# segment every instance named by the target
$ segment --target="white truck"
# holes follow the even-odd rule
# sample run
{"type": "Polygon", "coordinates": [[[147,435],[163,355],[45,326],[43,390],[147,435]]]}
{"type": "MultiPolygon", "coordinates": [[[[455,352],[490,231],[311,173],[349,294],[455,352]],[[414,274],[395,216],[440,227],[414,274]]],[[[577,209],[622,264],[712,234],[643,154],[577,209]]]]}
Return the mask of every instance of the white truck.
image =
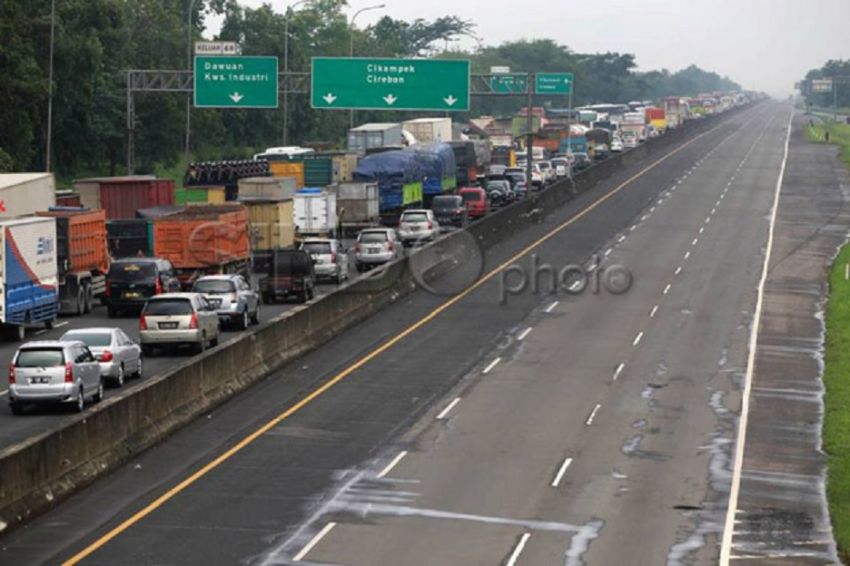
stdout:
{"type": "Polygon", "coordinates": [[[52,173],[9,173],[0,175],[0,218],[13,218],[31,214],[41,210],[46,210],[55,205],[55,181],[52,173]]]}
{"type": "Polygon", "coordinates": [[[316,188],[305,188],[296,192],[293,197],[293,209],[296,238],[307,236],[320,236],[325,237],[335,235],[337,228],[336,194],[316,188]]]}
{"type": "Polygon", "coordinates": [[[417,141],[421,143],[428,142],[447,142],[452,141],[452,122],[451,118],[420,118],[409,120],[402,123],[402,128],[414,136],[417,141]]]}
{"type": "Polygon", "coordinates": [[[27,217],[25,218],[0,220],[0,249],[2,253],[0,264],[0,323],[7,338],[19,341],[24,339],[27,325],[42,324],[51,329],[58,314],[59,306],[57,259],[57,236],[55,219],[44,217],[27,217]]]}

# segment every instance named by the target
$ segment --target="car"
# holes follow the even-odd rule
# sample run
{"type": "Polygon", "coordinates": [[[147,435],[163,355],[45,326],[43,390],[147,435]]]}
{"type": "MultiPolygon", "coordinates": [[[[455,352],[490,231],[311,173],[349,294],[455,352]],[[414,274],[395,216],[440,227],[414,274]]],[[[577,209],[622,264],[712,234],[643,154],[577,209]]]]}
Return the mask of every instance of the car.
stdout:
{"type": "Polygon", "coordinates": [[[126,258],[112,261],[107,276],[105,300],[109,317],[113,318],[128,311],[139,313],[149,298],[162,293],[175,292],[180,291],[180,284],[172,265],[168,260],[156,258],[126,258]]]}
{"type": "Polygon", "coordinates": [[[506,165],[498,164],[491,164],[488,169],[488,176],[500,176],[504,175],[505,171],[506,171],[507,167],[506,165]]]}
{"type": "Polygon", "coordinates": [[[391,228],[370,228],[361,231],[358,235],[355,244],[355,265],[358,272],[364,271],[372,267],[390,262],[403,256],[403,245],[395,230],[391,228]]]}
{"type": "Polygon", "coordinates": [[[106,381],[119,388],[123,386],[128,375],[141,379],[143,372],[142,348],[132,340],[122,329],[113,327],[95,327],[69,330],[59,340],[67,342],[78,341],[84,343],[95,357],[99,364],[101,377],[106,381]]]}
{"type": "Polygon", "coordinates": [[[553,157],[550,161],[555,170],[556,175],[558,178],[562,178],[567,177],[570,169],[570,165],[569,160],[565,157],[553,157]]]}
{"type": "Polygon", "coordinates": [[[207,301],[216,311],[221,324],[234,326],[241,330],[247,329],[250,324],[260,324],[260,297],[258,292],[250,286],[243,276],[239,274],[226,274],[224,275],[210,275],[201,277],[194,282],[192,292],[203,294],[207,301]]]}
{"type": "Polygon", "coordinates": [[[298,302],[305,302],[313,298],[315,294],[316,274],[313,259],[308,252],[302,249],[277,249],[264,252],[256,253],[254,257],[254,269],[256,273],[261,274],[261,281],[260,288],[263,301],[271,304],[280,299],[286,300],[294,297],[298,302]]]}
{"type": "Polygon", "coordinates": [[[608,158],[610,154],[609,149],[607,144],[602,143],[595,145],[593,156],[594,160],[603,160],[608,158]]]}
{"type": "Polygon", "coordinates": [[[576,170],[581,170],[585,169],[591,165],[591,161],[589,155],[584,152],[577,152],[573,154],[575,159],[575,166],[574,164],[576,170]]]}
{"type": "Polygon", "coordinates": [[[399,221],[398,233],[403,245],[408,246],[418,243],[428,241],[433,241],[440,235],[440,226],[432,210],[426,209],[411,209],[403,211],[399,221]]]}
{"type": "Polygon", "coordinates": [[[468,212],[469,219],[475,219],[483,217],[489,213],[490,205],[486,191],[480,187],[463,187],[457,193],[461,197],[468,212]]]}
{"type": "Polygon", "coordinates": [[[492,205],[496,207],[504,206],[511,203],[515,198],[515,194],[508,179],[493,179],[487,181],[485,188],[489,199],[492,205]]]}
{"type": "Polygon", "coordinates": [[[320,279],[329,279],[339,284],[349,278],[349,268],[347,251],[338,239],[324,238],[308,238],[303,240],[300,247],[310,255],[314,263],[316,277],[320,279]]]}
{"type": "Polygon", "coordinates": [[[547,183],[545,174],[540,167],[538,162],[534,162],[536,163],[532,163],[532,188],[539,190],[542,190],[547,183]]]}
{"type": "Polygon", "coordinates": [[[86,345],[79,341],[38,341],[27,343],[18,348],[9,367],[9,386],[8,393],[11,412],[16,415],[22,414],[26,405],[39,405],[54,404],[70,406],[76,412],[82,412],[87,401],[99,402],[103,397],[103,383],[100,365],[86,345]]]}
{"type": "Polygon", "coordinates": [[[139,318],[139,331],[141,347],[145,356],[153,356],[160,347],[189,345],[199,354],[209,347],[213,347],[218,344],[220,332],[219,318],[215,308],[210,305],[202,294],[189,292],[185,293],[167,293],[150,298],[146,303],[139,318]]]}
{"type": "Polygon", "coordinates": [[[624,146],[622,142],[619,138],[614,138],[611,143],[610,148],[611,153],[618,153],[624,151],[624,146]]]}
{"type": "Polygon", "coordinates": [[[434,197],[431,203],[431,208],[435,217],[441,226],[465,227],[468,222],[468,210],[464,205],[463,198],[459,195],[439,195],[434,197]]]}
{"type": "Polygon", "coordinates": [[[557,177],[556,172],[550,161],[546,160],[541,160],[535,162],[540,169],[543,176],[544,182],[546,184],[550,184],[556,181],[557,177]]]}
{"type": "Polygon", "coordinates": [[[622,139],[623,145],[625,149],[631,149],[637,147],[639,144],[638,136],[633,132],[623,132],[622,139]]]}

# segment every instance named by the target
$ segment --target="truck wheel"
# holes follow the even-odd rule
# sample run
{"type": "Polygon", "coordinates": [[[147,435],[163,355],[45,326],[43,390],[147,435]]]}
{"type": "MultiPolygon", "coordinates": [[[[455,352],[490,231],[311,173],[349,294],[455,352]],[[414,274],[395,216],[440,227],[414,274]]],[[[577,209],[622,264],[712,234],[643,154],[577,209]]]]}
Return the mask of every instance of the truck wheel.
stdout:
{"type": "Polygon", "coordinates": [[[85,293],[84,289],[81,285],[78,289],[76,300],[76,316],[82,316],[85,312],[85,293]]]}
{"type": "Polygon", "coordinates": [[[92,289],[90,282],[86,282],[84,285],[84,313],[88,314],[92,312],[94,299],[92,289]]]}
{"type": "Polygon", "coordinates": [[[24,340],[26,336],[26,330],[25,326],[21,325],[15,325],[8,328],[8,335],[11,340],[15,341],[20,342],[24,340]]]}
{"type": "Polygon", "coordinates": [[[46,329],[49,330],[53,329],[54,327],[55,320],[53,319],[48,319],[44,324],[46,329]]]}

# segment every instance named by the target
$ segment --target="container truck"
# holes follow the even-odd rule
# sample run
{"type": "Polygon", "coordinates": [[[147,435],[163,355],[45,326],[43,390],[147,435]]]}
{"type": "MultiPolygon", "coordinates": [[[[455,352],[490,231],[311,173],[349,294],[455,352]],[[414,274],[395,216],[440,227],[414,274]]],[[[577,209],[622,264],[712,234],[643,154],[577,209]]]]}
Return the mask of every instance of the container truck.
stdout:
{"type": "MultiPolygon", "coordinates": [[[[414,152],[399,150],[394,150],[367,156],[362,159],[353,174],[354,182],[377,183],[379,192],[379,212],[382,223],[393,225],[397,223],[402,210],[409,207],[422,205],[423,197],[423,174],[418,160],[414,152]]],[[[457,165],[458,173],[462,167],[457,165]]]]}
{"type": "Polygon", "coordinates": [[[9,173],[0,175],[0,218],[13,218],[32,214],[39,210],[44,210],[55,205],[56,201],[54,176],[50,173],[9,173]]]}
{"type": "Polygon", "coordinates": [[[2,256],[0,263],[0,283],[2,287],[0,294],[0,326],[7,338],[19,341],[24,339],[26,326],[37,324],[42,324],[51,329],[59,311],[58,278],[56,248],[56,219],[33,216],[25,218],[0,220],[0,233],[2,256]]]}
{"type": "Polygon", "coordinates": [[[40,217],[54,218],[56,223],[56,250],[60,309],[60,313],[81,315],[92,311],[95,299],[102,299],[106,291],[106,276],[109,270],[110,261],[107,245],[106,215],[104,210],[72,209],[55,209],[36,213],[40,217]]]}
{"type": "MultiPolygon", "coordinates": [[[[167,179],[160,179],[150,176],[127,176],[86,179],[75,181],[75,186],[81,197],[82,204],[89,208],[101,208],[105,210],[107,219],[112,220],[135,218],[136,210],[161,205],[173,205],[175,201],[175,185],[173,180],[167,179]]],[[[48,209],[43,207],[39,210],[48,209]]]]}
{"type": "Polygon", "coordinates": [[[355,234],[362,229],[377,225],[380,220],[378,184],[373,182],[348,182],[339,184],[337,188],[337,212],[341,228],[345,235],[355,234]]]}
{"type": "Polygon", "coordinates": [[[336,233],[337,223],[336,194],[319,188],[305,188],[296,192],[293,198],[294,221],[296,233],[296,239],[308,235],[312,236],[329,237],[336,233]]]}
{"type": "Polygon", "coordinates": [[[647,107],[644,111],[646,124],[647,123],[654,127],[658,132],[663,133],[667,128],[667,122],[666,113],[663,108],[653,107],[647,107]]]}
{"type": "Polygon", "coordinates": [[[251,177],[238,180],[238,198],[240,201],[250,199],[277,200],[291,199],[297,189],[297,180],[293,177],[251,177]]]}
{"type": "Polygon", "coordinates": [[[673,129],[681,126],[684,121],[685,113],[685,108],[679,97],[665,97],[663,101],[663,108],[665,112],[666,124],[668,129],[673,129]]]}
{"type": "Polygon", "coordinates": [[[402,125],[398,123],[369,123],[351,129],[348,133],[348,150],[363,156],[368,149],[380,147],[393,146],[398,146],[402,145],[402,125]]]}
{"type": "Polygon", "coordinates": [[[421,143],[426,142],[448,142],[452,140],[452,122],[451,118],[418,118],[420,119],[409,120],[402,123],[403,129],[413,135],[417,142],[421,143]]]}
{"type": "Polygon", "coordinates": [[[290,247],[294,245],[295,233],[293,220],[294,214],[293,199],[269,200],[254,199],[243,202],[248,212],[251,246],[252,250],[266,250],[290,247]]]}

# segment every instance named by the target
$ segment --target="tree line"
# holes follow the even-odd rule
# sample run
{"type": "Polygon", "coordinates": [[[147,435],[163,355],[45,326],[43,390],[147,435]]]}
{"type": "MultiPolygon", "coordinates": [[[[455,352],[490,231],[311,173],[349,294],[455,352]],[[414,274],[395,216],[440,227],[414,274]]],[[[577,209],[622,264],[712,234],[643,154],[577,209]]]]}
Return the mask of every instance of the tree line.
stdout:
{"type": "Polygon", "coordinates": [[[808,71],[805,77],[806,80],[827,79],[834,78],[833,88],[836,88],[836,92],[822,93],[809,92],[806,97],[809,104],[814,106],[823,107],[832,107],[835,101],[840,109],[850,107],[850,59],[847,60],[828,60],[822,67],[808,71]]]}
{"type": "MultiPolygon", "coordinates": [[[[295,9],[280,13],[267,4],[255,9],[240,5],[236,0],[55,0],[55,19],[51,20],[51,0],[0,0],[0,133],[0,171],[45,170],[51,21],[54,33],[52,169],[62,178],[123,173],[126,148],[126,70],[131,69],[187,69],[187,32],[195,40],[202,39],[212,14],[224,19],[217,39],[239,41],[245,55],[284,56],[285,28],[289,31],[289,71],[308,72],[312,56],[347,56],[351,48],[356,56],[470,58],[474,73],[488,73],[491,65],[508,65],[514,71],[575,72],[574,105],[606,101],[618,102],[741,88],[730,79],[692,66],[674,73],[666,70],[638,72],[633,54],[613,53],[580,54],[551,39],[522,40],[488,47],[476,35],[475,23],[452,16],[408,22],[386,15],[371,26],[351,28],[348,18],[350,10],[344,0],[308,0],[295,9]],[[471,36],[479,46],[470,52],[455,48],[458,41],[471,36]]],[[[273,110],[192,110],[192,159],[209,160],[244,158],[265,147],[283,143],[283,107],[273,110]]],[[[140,93],[136,95],[136,171],[148,172],[180,165],[183,155],[186,93],[140,93]]],[[[341,143],[349,122],[348,112],[311,110],[307,95],[289,96],[288,139],[293,143],[341,143]]],[[[524,97],[494,98],[473,99],[472,114],[510,113],[526,103],[524,97]]],[[[406,120],[406,113],[357,111],[357,122],[406,120]]],[[[536,104],[566,107],[564,98],[540,97],[536,104]]]]}

